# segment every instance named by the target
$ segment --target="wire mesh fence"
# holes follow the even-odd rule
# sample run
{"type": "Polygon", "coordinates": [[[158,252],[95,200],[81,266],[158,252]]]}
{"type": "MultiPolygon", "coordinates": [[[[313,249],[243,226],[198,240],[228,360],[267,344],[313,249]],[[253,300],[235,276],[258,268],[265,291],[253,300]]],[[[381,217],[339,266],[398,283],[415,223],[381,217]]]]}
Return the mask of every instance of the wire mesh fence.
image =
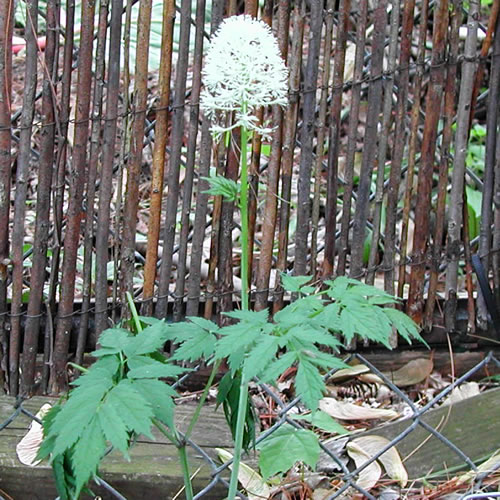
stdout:
{"type": "MultiPolygon", "coordinates": [[[[477,439],[485,438],[485,434],[473,428],[462,427],[474,421],[474,411],[482,406],[481,399],[496,388],[477,395],[473,405],[457,407],[457,413],[451,420],[451,425],[458,427],[458,434],[451,432],[449,428],[428,419],[434,409],[440,407],[455,389],[474,378],[488,366],[500,368],[500,361],[490,353],[478,364],[438,392],[424,404],[418,403],[394,383],[387,374],[380,371],[364,357],[358,354],[351,355],[345,361],[362,363],[391,390],[395,398],[407,406],[404,417],[396,420],[406,424],[391,434],[384,434],[383,428],[394,424],[371,428],[368,433],[385,435],[389,436],[385,444],[369,455],[361,462],[349,460],[346,454],[346,446],[350,439],[356,439],[359,433],[321,441],[322,457],[316,467],[328,485],[319,498],[364,498],[372,500],[379,498],[406,498],[411,499],[436,498],[496,498],[498,494],[500,463],[498,434],[493,430],[489,440],[483,444],[479,456],[477,447],[473,450],[467,449],[468,441],[464,436],[478,432],[477,439]],[[419,429],[425,431],[426,438],[421,442],[412,440],[412,453],[424,447],[439,443],[441,453],[435,456],[427,456],[426,463],[418,476],[404,457],[403,462],[408,464],[411,483],[405,487],[397,485],[397,481],[389,482],[389,486],[377,485],[377,481],[368,486],[362,478],[364,472],[390,449],[401,450],[401,444],[419,429]],[[436,474],[436,468],[448,467],[436,474]]],[[[273,387],[256,382],[258,388],[272,400],[275,406],[271,425],[260,433],[256,441],[256,446],[286,424],[302,429],[304,424],[292,417],[303,410],[300,397],[286,398],[273,387]]],[[[231,460],[219,465],[215,450],[199,445],[191,438],[186,441],[190,449],[210,470],[206,484],[201,485],[194,498],[218,498],[228,485],[226,479],[231,460]]],[[[23,416],[40,423],[34,413],[25,408],[26,401],[19,398],[15,403],[11,403],[8,417],[0,425],[0,435],[23,416]]],[[[301,494],[284,481],[275,487],[269,498],[313,498],[314,488],[304,488],[301,494]]],[[[105,490],[110,498],[124,499],[128,498],[113,485],[113,481],[96,476],[93,481],[105,490]]],[[[0,459],[0,472],[11,466],[14,450],[8,458],[4,451],[0,459]]],[[[9,484],[0,480],[1,500],[13,498],[9,495],[9,484]]],[[[309,468],[301,467],[293,476],[307,480],[309,468]]],[[[477,418],[497,419],[494,411],[488,414],[478,414],[477,418]]],[[[243,487],[238,494],[239,498],[247,499],[249,494],[243,487]]],[[[175,491],[166,491],[166,497],[174,498],[175,491]]],[[[204,422],[199,421],[203,433],[209,433],[210,429],[203,429],[204,422]]],[[[325,376],[325,381],[334,375],[333,371],[325,376]]],[[[498,397],[493,404],[493,409],[498,407],[498,397]]],[[[127,480],[134,482],[132,473],[127,480]]],[[[160,454],[155,460],[163,459],[160,454]]]]}

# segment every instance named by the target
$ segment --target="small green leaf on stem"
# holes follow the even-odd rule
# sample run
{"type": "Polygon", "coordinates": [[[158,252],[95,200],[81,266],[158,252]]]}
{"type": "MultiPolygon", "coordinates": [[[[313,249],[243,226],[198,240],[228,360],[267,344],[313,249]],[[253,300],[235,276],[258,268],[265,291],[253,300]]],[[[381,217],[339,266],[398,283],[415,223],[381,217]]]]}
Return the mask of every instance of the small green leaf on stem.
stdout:
{"type": "Polygon", "coordinates": [[[240,189],[239,185],[234,180],[221,176],[212,176],[210,177],[201,177],[205,180],[210,184],[210,188],[204,193],[210,194],[216,196],[223,196],[225,200],[230,201],[236,201],[238,197],[240,189]]]}
{"type": "Polygon", "coordinates": [[[288,424],[284,424],[260,443],[256,446],[260,452],[259,460],[259,464],[262,474],[266,478],[279,473],[286,473],[296,462],[300,461],[314,468],[319,458],[320,452],[319,440],[315,433],[311,431],[302,429],[298,429],[288,424]]]}

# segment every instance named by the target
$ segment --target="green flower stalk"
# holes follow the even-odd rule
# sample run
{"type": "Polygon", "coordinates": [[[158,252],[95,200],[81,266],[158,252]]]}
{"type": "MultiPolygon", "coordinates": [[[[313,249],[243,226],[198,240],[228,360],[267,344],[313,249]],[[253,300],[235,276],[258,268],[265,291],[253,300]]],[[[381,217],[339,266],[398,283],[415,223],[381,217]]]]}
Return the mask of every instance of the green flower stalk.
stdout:
{"type": "Polygon", "coordinates": [[[220,28],[213,36],[206,55],[203,73],[204,89],[200,96],[200,105],[205,114],[212,122],[212,132],[217,139],[236,128],[240,128],[240,187],[234,186],[229,189],[233,194],[228,193],[228,182],[222,185],[213,179],[208,179],[211,183],[211,193],[223,195],[228,199],[235,201],[239,192],[238,204],[241,212],[242,244],[241,272],[242,286],[242,309],[248,309],[248,215],[247,143],[251,133],[254,132],[268,138],[273,129],[259,123],[256,112],[262,106],[287,104],[287,81],[288,73],[280,54],[279,47],[268,25],[249,16],[244,15],[230,17],[222,22],[220,28]]]}
{"type": "MultiPolygon", "coordinates": [[[[243,310],[249,309],[248,249],[248,198],[247,147],[250,133],[254,132],[266,137],[270,136],[272,129],[260,123],[257,117],[257,110],[263,106],[276,105],[285,106],[287,102],[287,70],[281,57],[278,45],[268,25],[249,16],[242,15],[231,17],[222,22],[220,27],[213,37],[206,55],[203,73],[204,89],[200,96],[200,105],[205,114],[212,122],[212,132],[217,140],[225,133],[230,133],[233,129],[240,128],[240,188],[226,179],[222,182],[216,178],[209,179],[211,186],[210,193],[223,196],[233,201],[238,201],[241,215],[241,274],[242,286],[241,297],[243,310]]],[[[228,495],[229,500],[234,500],[237,487],[248,398],[248,380],[244,373],[241,380],[235,438],[234,459],[228,495]]]]}

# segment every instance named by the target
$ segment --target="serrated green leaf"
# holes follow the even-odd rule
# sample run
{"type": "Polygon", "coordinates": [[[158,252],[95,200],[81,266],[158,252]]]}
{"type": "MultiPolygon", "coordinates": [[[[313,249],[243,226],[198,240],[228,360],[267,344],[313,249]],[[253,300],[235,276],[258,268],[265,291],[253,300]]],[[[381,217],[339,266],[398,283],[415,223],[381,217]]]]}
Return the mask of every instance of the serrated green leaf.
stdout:
{"type": "Polygon", "coordinates": [[[259,464],[262,474],[266,478],[279,473],[284,473],[291,469],[296,462],[301,461],[313,468],[316,466],[320,453],[319,439],[312,431],[301,429],[297,429],[289,424],[284,424],[260,443],[256,446],[260,451],[259,464]]]}
{"type": "Polygon", "coordinates": [[[317,367],[304,355],[300,355],[296,379],[296,392],[301,398],[306,407],[313,411],[317,409],[319,400],[323,397],[323,393],[325,389],[325,385],[322,377],[317,367]]]}
{"type": "Polygon", "coordinates": [[[220,331],[221,338],[217,342],[215,348],[215,354],[218,359],[231,356],[236,349],[244,349],[258,340],[261,334],[261,332],[259,328],[245,322],[240,322],[240,323],[222,328],[220,331]]]}
{"type": "Polygon", "coordinates": [[[211,185],[209,189],[204,192],[215,196],[223,196],[225,200],[232,201],[236,201],[239,195],[240,187],[238,183],[231,179],[219,175],[208,177],[201,177],[205,180],[211,185]]]}
{"type": "Polygon", "coordinates": [[[138,355],[129,358],[127,362],[130,371],[127,374],[128,378],[134,379],[143,378],[161,378],[176,377],[189,369],[175,365],[159,361],[147,356],[138,355]]]}
{"type": "Polygon", "coordinates": [[[425,341],[421,336],[417,325],[411,318],[401,311],[397,309],[393,308],[384,308],[383,311],[397,330],[400,335],[409,343],[411,343],[411,339],[419,340],[420,341],[427,345],[425,341]]]}
{"type": "Polygon", "coordinates": [[[216,333],[220,330],[217,324],[210,320],[200,317],[188,317],[189,320],[193,323],[204,329],[204,330],[216,333]]]}
{"type": "Polygon", "coordinates": [[[267,309],[264,309],[259,311],[247,310],[236,310],[224,313],[225,316],[233,318],[238,319],[243,322],[251,323],[253,325],[259,325],[267,323],[269,317],[269,313],[267,309]]]}
{"type": "Polygon", "coordinates": [[[377,297],[383,299],[385,298],[394,300],[394,297],[390,295],[384,291],[377,288],[373,286],[360,282],[356,282],[354,285],[349,288],[349,293],[352,294],[361,295],[365,297],[377,297]]]}
{"type": "Polygon", "coordinates": [[[61,454],[66,450],[72,447],[79,438],[94,416],[101,401],[106,393],[113,386],[113,382],[111,378],[104,369],[99,371],[102,373],[102,379],[94,379],[95,372],[90,373],[83,375],[79,378],[80,385],[71,391],[67,402],[58,413],[55,417],[50,428],[49,437],[56,436],[53,452],[54,456],[61,454]],[[87,381],[91,381],[93,383],[83,383],[87,381]]]}
{"type": "MultiPolygon", "coordinates": [[[[176,347],[174,354],[171,359],[176,360],[183,360],[194,361],[200,358],[208,359],[214,352],[215,345],[217,338],[214,332],[218,330],[215,324],[216,330],[204,328],[213,326],[199,321],[191,323],[184,323],[185,327],[182,332],[177,333],[175,341],[182,345],[176,347]]],[[[213,323],[205,320],[208,323],[213,323]]]]}
{"type": "Polygon", "coordinates": [[[368,297],[367,302],[371,305],[379,305],[396,304],[400,302],[399,299],[396,298],[387,294],[387,296],[374,296],[368,297]]]}
{"type": "Polygon", "coordinates": [[[286,329],[296,325],[304,324],[310,323],[310,319],[322,313],[324,306],[319,297],[306,296],[298,299],[274,315],[275,322],[280,329],[286,329]]]}
{"type": "Polygon", "coordinates": [[[273,382],[286,370],[296,361],[297,357],[296,352],[287,352],[278,359],[269,365],[267,369],[261,374],[259,378],[264,382],[273,382]]]}
{"type": "Polygon", "coordinates": [[[160,321],[144,329],[129,340],[123,350],[124,353],[129,357],[136,355],[152,353],[162,348],[168,337],[167,332],[168,326],[164,321],[160,321]]]}
{"type": "MultiPolygon", "coordinates": [[[[233,438],[235,438],[238,409],[239,407],[239,399],[241,380],[241,374],[232,375],[228,372],[221,381],[217,397],[217,407],[222,404],[226,420],[230,428],[233,438]]],[[[246,450],[255,443],[255,425],[256,417],[251,396],[248,394],[242,446],[246,450]]]]}
{"type": "Polygon", "coordinates": [[[72,463],[76,481],[75,489],[77,498],[84,485],[96,474],[100,460],[104,455],[106,448],[105,439],[101,428],[97,416],[93,414],[93,417],[79,439],[77,446],[75,446],[72,456],[72,463]]]}
{"type": "Polygon", "coordinates": [[[234,379],[230,372],[227,372],[221,379],[219,383],[216,399],[217,404],[216,409],[221,404],[227,399],[232,387],[233,387],[234,379]]]}
{"type": "MultiPolygon", "coordinates": [[[[103,348],[114,349],[118,349],[123,350],[131,339],[133,338],[132,334],[128,331],[122,328],[116,328],[108,329],[101,333],[98,340],[99,345],[103,348]]],[[[99,348],[98,350],[95,352],[99,352],[99,348]]]]}
{"type": "Polygon", "coordinates": [[[295,420],[303,420],[309,422],[313,426],[326,432],[336,434],[348,434],[349,432],[338,422],[329,415],[321,410],[316,411],[311,413],[305,414],[299,414],[291,415],[291,418],[295,420]]]}
{"type": "Polygon", "coordinates": [[[312,280],[312,276],[291,276],[285,273],[280,273],[281,282],[284,289],[290,292],[300,292],[302,286],[312,280]]]}
{"type": "Polygon", "coordinates": [[[119,348],[102,347],[89,353],[92,356],[98,358],[111,355],[117,354],[123,351],[119,348]]]}
{"type": "Polygon", "coordinates": [[[143,434],[154,440],[151,430],[153,414],[152,408],[148,401],[140,393],[132,382],[128,380],[122,380],[108,393],[107,400],[121,416],[128,430],[136,432],[138,434],[143,434]]]}
{"type": "Polygon", "coordinates": [[[159,380],[151,379],[137,379],[132,382],[137,391],[145,398],[150,405],[154,414],[154,416],[171,429],[174,429],[174,410],[175,406],[172,398],[177,397],[177,393],[167,384],[159,380]]]}
{"type": "Polygon", "coordinates": [[[58,492],[60,500],[70,500],[70,494],[69,489],[67,483],[67,477],[71,472],[66,470],[64,465],[65,459],[64,455],[57,455],[52,462],[52,466],[56,488],[58,492]]]}
{"type": "Polygon", "coordinates": [[[106,439],[116,448],[121,451],[128,460],[130,460],[128,455],[129,443],[129,435],[126,427],[120,415],[116,410],[113,405],[109,403],[109,399],[105,401],[99,408],[97,414],[99,424],[106,439]]]}
{"type": "Polygon", "coordinates": [[[264,335],[259,338],[259,341],[246,357],[244,364],[243,372],[246,380],[249,381],[253,378],[259,376],[260,374],[275,358],[280,339],[276,337],[267,335],[264,335]]]}
{"type": "Polygon", "coordinates": [[[37,459],[42,460],[49,457],[52,452],[55,443],[56,435],[52,435],[49,437],[51,427],[57,414],[62,410],[62,406],[59,402],[51,408],[45,415],[42,420],[43,428],[43,434],[44,438],[40,447],[37,453],[37,459]]]}
{"type": "Polygon", "coordinates": [[[340,314],[340,306],[338,302],[334,302],[325,306],[315,317],[315,321],[322,326],[327,329],[331,331],[337,332],[341,329],[340,314]]]}
{"type": "Polygon", "coordinates": [[[147,316],[143,316],[139,315],[138,317],[141,322],[147,325],[153,325],[160,322],[164,322],[164,320],[158,318],[147,316]]]}
{"type": "Polygon", "coordinates": [[[104,379],[108,385],[112,383],[112,378],[118,370],[120,365],[120,360],[115,354],[102,357],[95,362],[88,371],[73,381],[70,385],[76,386],[100,384],[104,379]]]}
{"type": "Polygon", "coordinates": [[[340,276],[333,280],[328,280],[323,283],[329,287],[324,291],[329,297],[337,300],[341,299],[347,290],[349,283],[349,279],[344,276],[340,276]]]}
{"type": "Polygon", "coordinates": [[[353,328],[361,337],[381,343],[391,350],[389,339],[390,330],[380,328],[380,324],[376,312],[376,306],[368,306],[360,306],[351,309],[353,328]]]}
{"type": "Polygon", "coordinates": [[[314,319],[308,324],[302,324],[292,327],[287,333],[285,337],[290,341],[299,340],[302,346],[317,344],[321,344],[325,346],[330,347],[338,351],[338,347],[342,345],[340,341],[335,336],[329,332],[324,330],[320,325],[316,325],[314,319]]]}
{"type": "Polygon", "coordinates": [[[344,308],[340,314],[340,320],[341,332],[345,339],[348,344],[354,337],[355,333],[353,318],[349,308],[344,308]]]}

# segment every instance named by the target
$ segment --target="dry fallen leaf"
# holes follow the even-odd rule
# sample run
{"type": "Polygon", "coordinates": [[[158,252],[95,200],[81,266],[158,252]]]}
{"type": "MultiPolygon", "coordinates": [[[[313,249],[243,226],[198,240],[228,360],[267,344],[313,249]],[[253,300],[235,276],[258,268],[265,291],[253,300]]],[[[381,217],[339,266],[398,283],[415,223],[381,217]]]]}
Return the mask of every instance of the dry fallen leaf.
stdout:
{"type": "MultiPolygon", "coordinates": [[[[16,446],[16,450],[19,461],[25,465],[34,466],[38,465],[42,460],[35,460],[43,438],[43,426],[36,421],[33,421],[27,433],[16,446]]],[[[41,420],[52,407],[50,404],[44,404],[40,409],[36,415],[37,418],[41,420]]]]}
{"type": "MultiPolygon", "coordinates": [[[[406,485],[408,480],[408,474],[402,462],[397,449],[393,446],[379,457],[377,460],[383,465],[389,477],[398,481],[403,488],[406,485]]],[[[367,436],[361,436],[350,442],[355,444],[369,456],[372,457],[389,444],[389,440],[383,437],[375,435],[371,435],[367,436]]]]}
{"type": "Polygon", "coordinates": [[[462,483],[469,482],[473,480],[480,474],[491,471],[493,474],[493,470],[497,474],[499,474],[499,470],[498,467],[500,463],[500,448],[487,460],[481,464],[477,467],[477,471],[470,471],[460,476],[458,480],[462,483]]]}
{"type": "Polygon", "coordinates": [[[389,420],[399,417],[398,413],[392,410],[379,409],[356,405],[354,404],[326,397],[319,401],[319,406],[321,410],[335,418],[343,420],[363,420],[376,419],[389,420]]]}
{"type": "Polygon", "coordinates": [[[405,387],[414,385],[425,380],[431,373],[433,369],[433,361],[425,358],[419,358],[409,362],[395,372],[385,372],[384,375],[395,385],[399,387],[405,387]]]}
{"type": "MultiPolygon", "coordinates": [[[[243,488],[246,490],[248,499],[251,500],[260,500],[269,498],[271,491],[269,486],[257,472],[247,465],[241,462],[239,468],[238,475],[238,479],[243,488]]],[[[216,448],[216,451],[219,457],[224,463],[234,458],[232,454],[225,450],[220,448],[216,448]]],[[[232,469],[231,464],[228,468],[232,469]]]]}
{"type": "Polygon", "coordinates": [[[329,377],[328,382],[335,382],[346,379],[354,377],[358,375],[366,373],[370,371],[366,365],[362,364],[358,364],[348,368],[338,370],[329,377]]]}
{"type": "Polygon", "coordinates": [[[449,405],[454,404],[476,395],[480,394],[479,384],[475,382],[466,382],[457,387],[453,389],[449,397],[442,405],[449,405]]]}
{"type": "MultiPolygon", "coordinates": [[[[356,481],[356,484],[366,490],[369,490],[374,487],[379,480],[382,474],[381,468],[378,462],[374,461],[363,469],[360,473],[356,481]]],[[[371,458],[369,454],[364,451],[356,442],[352,441],[347,444],[347,453],[354,461],[356,465],[356,468],[358,468],[367,462],[371,458]]]]}

